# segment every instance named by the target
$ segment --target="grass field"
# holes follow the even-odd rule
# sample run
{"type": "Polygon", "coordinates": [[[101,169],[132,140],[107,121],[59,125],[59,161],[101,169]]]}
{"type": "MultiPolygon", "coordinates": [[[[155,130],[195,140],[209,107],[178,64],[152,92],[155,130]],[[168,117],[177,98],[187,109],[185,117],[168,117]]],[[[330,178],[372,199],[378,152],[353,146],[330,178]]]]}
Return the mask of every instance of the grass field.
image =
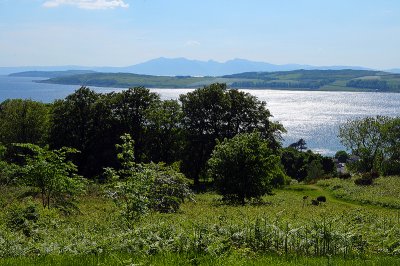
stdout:
{"type": "Polygon", "coordinates": [[[19,203],[14,199],[20,189],[1,188],[0,239],[0,265],[400,265],[400,211],[396,208],[399,197],[400,177],[379,178],[373,187],[357,187],[352,185],[350,180],[342,180],[334,179],[320,182],[315,185],[294,185],[282,190],[275,191],[275,195],[265,197],[263,203],[256,203],[243,206],[230,206],[221,204],[218,196],[212,193],[198,194],[194,201],[184,203],[178,214],[150,214],[137,223],[130,226],[124,222],[113,202],[102,195],[101,186],[93,185],[89,194],[80,199],[80,214],[65,216],[54,210],[44,210],[38,207],[38,220],[18,228],[10,226],[10,214],[20,207],[35,203],[29,202],[19,203]],[[310,201],[318,196],[326,196],[327,202],[317,206],[311,205],[310,201]],[[334,189],[339,186],[348,194],[343,196],[334,189]],[[363,200],[362,196],[369,197],[369,201],[363,200]],[[307,200],[302,200],[305,195],[309,196],[307,200]]]}

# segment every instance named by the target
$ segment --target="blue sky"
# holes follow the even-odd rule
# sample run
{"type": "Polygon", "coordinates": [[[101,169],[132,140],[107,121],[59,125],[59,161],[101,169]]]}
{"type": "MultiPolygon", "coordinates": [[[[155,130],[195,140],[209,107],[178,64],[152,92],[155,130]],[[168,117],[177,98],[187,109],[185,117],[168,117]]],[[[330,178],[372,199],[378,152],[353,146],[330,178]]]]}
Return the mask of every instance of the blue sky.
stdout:
{"type": "Polygon", "coordinates": [[[241,58],[278,64],[292,63],[318,65],[355,65],[381,69],[396,68],[400,67],[400,0],[394,0],[136,0],[0,0],[0,66],[55,65],[116,66],[127,66],[158,57],[184,57],[192,59],[224,61],[235,58],[241,58]]]}

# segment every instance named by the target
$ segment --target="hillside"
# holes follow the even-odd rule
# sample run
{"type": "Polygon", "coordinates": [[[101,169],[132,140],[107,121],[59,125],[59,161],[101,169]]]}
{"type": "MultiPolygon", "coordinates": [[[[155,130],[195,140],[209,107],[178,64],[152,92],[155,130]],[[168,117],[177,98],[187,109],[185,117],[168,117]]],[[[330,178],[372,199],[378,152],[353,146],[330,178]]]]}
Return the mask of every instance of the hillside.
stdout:
{"type": "Polygon", "coordinates": [[[240,79],[230,78],[206,77],[178,76],[173,77],[165,76],[158,76],[142,75],[126,73],[91,73],[87,74],[75,75],[53,78],[41,81],[43,83],[50,83],[72,85],[94,86],[101,87],[106,87],[125,88],[142,86],[152,88],[194,88],[199,87],[217,82],[230,83],[241,80],[240,79]]]}
{"type": "Polygon", "coordinates": [[[370,91],[393,92],[400,92],[400,75],[377,71],[361,70],[352,70],[299,70],[284,72],[251,72],[225,76],[223,78],[228,78],[243,79],[243,81],[231,83],[231,87],[238,88],[268,88],[291,89],[321,90],[324,91],[370,91]]]}
{"type": "MultiPolygon", "coordinates": [[[[219,196],[213,193],[197,194],[194,201],[188,201],[182,204],[180,212],[176,214],[166,214],[152,213],[135,224],[134,229],[130,229],[121,217],[117,207],[111,199],[98,192],[105,189],[99,185],[93,185],[90,193],[81,197],[79,201],[80,213],[65,216],[55,210],[41,209],[32,203],[7,204],[11,198],[22,192],[20,188],[0,188],[2,201],[4,206],[0,213],[3,240],[0,244],[1,257],[0,265],[99,265],[99,261],[103,261],[105,265],[120,265],[122,261],[146,265],[191,265],[194,256],[210,262],[198,265],[221,265],[221,261],[231,260],[224,265],[277,265],[277,254],[282,254],[279,265],[399,265],[399,217],[398,208],[386,207],[339,198],[323,185],[289,185],[284,189],[275,190],[274,195],[264,197],[262,202],[235,206],[222,204],[219,196]],[[5,216],[19,206],[22,210],[25,205],[31,206],[39,218],[35,223],[26,225],[31,233],[31,237],[26,237],[21,229],[10,229],[5,216]],[[311,205],[311,199],[324,195],[327,201],[317,206],[311,205]],[[88,254],[98,257],[93,259],[88,254]],[[365,257],[370,264],[365,264],[365,257]],[[304,201],[304,196],[310,197],[304,201]]],[[[398,194],[387,193],[383,196],[375,195],[376,200],[382,198],[398,202],[398,194]]],[[[384,190],[389,188],[384,178],[379,178],[376,186],[384,190]]],[[[400,186],[399,177],[391,177],[391,185],[400,186]]],[[[359,187],[359,193],[369,194],[371,188],[359,187]]],[[[341,180],[334,180],[337,185],[346,186],[348,182],[341,180]]]]}
{"type": "Polygon", "coordinates": [[[277,89],[300,90],[337,91],[369,91],[392,92],[400,92],[400,74],[393,74],[379,71],[363,70],[296,70],[292,71],[266,72],[248,72],[218,77],[168,76],[160,76],[142,75],[126,73],[92,73],[73,75],[66,75],[48,79],[39,82],[60,84],[126,88],[131,87],[141,86],[153,88],[195,88],[217,82],[221,82],[226,83],[233,88],[250,89],[277,89]]]}

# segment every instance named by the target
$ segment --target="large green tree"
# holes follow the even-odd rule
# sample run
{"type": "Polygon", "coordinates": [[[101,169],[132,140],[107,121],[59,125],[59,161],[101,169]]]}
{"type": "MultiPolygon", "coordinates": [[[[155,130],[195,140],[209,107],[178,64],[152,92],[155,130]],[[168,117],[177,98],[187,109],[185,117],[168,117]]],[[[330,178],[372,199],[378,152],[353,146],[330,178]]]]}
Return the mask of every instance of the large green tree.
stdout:
{"type": "Polygon", "coordinates": [[[362,119],[350,120],[340,126],[339,132],[339,136],[343,145],[347,148],[350,149],[353,155],[357,156],[360,159],[352,164],[354,170],[360,172],[379,171],[381,168],[385,143],[385,134],[384,130],[385,126],[390,120],[390,118],[381,116],[375,117],[367,117],[362,119]]]}
{"type": "Polygon", "coordinates": [[[247,133],[239,134],[231,139],[226,139],[216,146],[208,162],[209,174],[215,181],[216,188],[219,194],[223,195],[224,199],[231,201],[237,201],[244,204],[246,199],[259,198],[264,195],[271,192],[272,186],[272,181],[278,177],[284,180],[285,176],[279,158],[270,146],[269,142],[263,139],[260,133],[257,132],[253,133],[247,133]]]}
{"type": "Polygon", "coordinates": [[[180,100],[182,104],[183,116],[183,123],[186,135],[186,141],[184,161],[184,170],[188,176],[194,180],[196,185],[198,185],[200,175],[204,174],[205,164],[216,144],[216,140],[222,140],[225,138],[231,138],[237,134],[258,130],[263,138],[267,141],[272,149],[278,149],[280,146],[281,134],[284,130],[281,124],[270,121],[271,115],[264,102],[260,101],[255,97],[247,93],[236,90],[229,90],[225,84],[216,83],[196,90],[180,96],[180,100]]]}
{"type": "Polygon", "coordinates": [[[352,154],[360,159],[350,164],[353,168],[353,170],[360,172],[371,172],[369,171],[379,172],[384,175],[391,174],[400,174],[400,117],[395,118],[382,116],[378,116],[376,117],[369,117],[361,119],[351,120],[347,122],[340,127],[339,136],[344,146],[351,150],[352,154]]]}

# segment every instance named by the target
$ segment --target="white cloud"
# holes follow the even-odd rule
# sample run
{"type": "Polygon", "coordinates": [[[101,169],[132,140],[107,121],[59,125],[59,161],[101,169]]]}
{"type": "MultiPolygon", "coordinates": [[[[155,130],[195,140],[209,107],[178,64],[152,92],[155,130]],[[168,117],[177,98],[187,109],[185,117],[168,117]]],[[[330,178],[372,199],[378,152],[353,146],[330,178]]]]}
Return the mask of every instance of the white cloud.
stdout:
{"type": "Polygon", "coordinates": [[[58,7],[62,5],[69,5],[84,9],[112,9],[121,7],[122,8],[128,8],[130,4],[126,4],[123,0],[48,0],[43,3],[44,8],[45,7],[50,8],[58,7]]]}

